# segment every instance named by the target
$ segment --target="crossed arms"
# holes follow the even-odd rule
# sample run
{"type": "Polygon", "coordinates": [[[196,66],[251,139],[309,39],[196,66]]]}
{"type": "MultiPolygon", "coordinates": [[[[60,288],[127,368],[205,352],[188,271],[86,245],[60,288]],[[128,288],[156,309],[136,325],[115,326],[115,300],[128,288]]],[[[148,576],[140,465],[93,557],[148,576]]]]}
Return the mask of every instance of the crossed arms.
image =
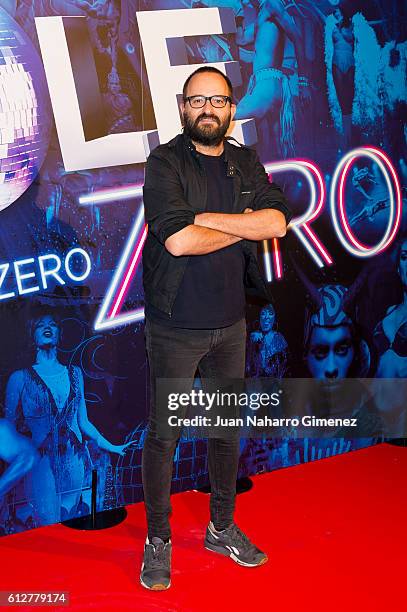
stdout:
{"type": "Polygon", "coordinates": [[[284,236],[291,215],[280,188],[275,184],[269,182],[268,177],[256,154],[253,152],[253,165],[250,174],[254,189],[254,199],[250,201],[251,208],[246,207],[241,213],[217,213],[197,212],[186,200],[178,173],[166,159],[154,151],[150,156],[146,168],[146,177],[144,187],[144,202],[146,218],[150,230],[173,256],[208,254],[245,239],[254,241],[284,236]]]}
{"type": "Polygon", "coordinates": [[[223,248],[244,239],[259,240],[275,237],[283,237],[286,232],[286,223],[284,214],[278,210],[264,210],[254,211],[248,207],[242,214],[224,213],[202,213],[195,215],[194,224],[186,227],[172,235],[165,241],[165,246],[170,253],[175,256],[186,255],[206,254],[223,248]],[[252,213],[247,217],[248,212],[252,213]]]}

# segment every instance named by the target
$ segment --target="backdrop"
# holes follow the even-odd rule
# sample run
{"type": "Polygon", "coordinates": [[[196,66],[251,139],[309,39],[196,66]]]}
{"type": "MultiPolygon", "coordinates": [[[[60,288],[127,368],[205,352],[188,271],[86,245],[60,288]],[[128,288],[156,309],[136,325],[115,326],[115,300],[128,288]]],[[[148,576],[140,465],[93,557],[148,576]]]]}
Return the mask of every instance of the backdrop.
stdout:
{"type": "MultiPolygon", "coordinates": [[[[402,212],[405,179],[406,25],[403,0],[293,0],[149,0],[0,0],[0,536],[89,513],[91,469],[98,469],[98,510],[142,500],[141,454],[148,410],[148,376],[145,349],[140,255],[145,237],[142,197],[144,164],[150,150],[181,131],[177,101],[185,77],[202,63],[212,63],[228,73],[234,85],[238,111],[232,133],[239,141],[255,147],[270,174],[285,190],[295,216],[285,239],[259,243],[260,258],[274,294],[273,305],[248,296],[247,376],[328,378],[349,377],[406,378],[407,270],[406,216],[402,212]],[[50,339],[58,346],[53,358],[33,368],[39,348],[50,339]]],[[[242,440],[240,476],[271,470],[333,455],[378,442],[376,438],[297,439],[288,433],[283,439],[242,440]]],[[[173,492],[194,488],[208,482],[205,440],[181,440],[175,456],[173,492]]]]}

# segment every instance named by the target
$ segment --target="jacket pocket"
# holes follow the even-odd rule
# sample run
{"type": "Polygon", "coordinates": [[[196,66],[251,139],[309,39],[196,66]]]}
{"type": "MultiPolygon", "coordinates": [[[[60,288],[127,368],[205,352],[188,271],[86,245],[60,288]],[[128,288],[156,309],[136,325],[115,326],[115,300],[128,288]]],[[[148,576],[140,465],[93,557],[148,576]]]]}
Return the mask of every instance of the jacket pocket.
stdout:
{"type": "Polygon", "coordinates": [[[242,189],[239,194],[238,203],[238,208],[239,212],[243,212],[245,208],[253,208],[253,204],[255,197],[255,190],[253,189],[248,189],[246,190],[242,189]]]}

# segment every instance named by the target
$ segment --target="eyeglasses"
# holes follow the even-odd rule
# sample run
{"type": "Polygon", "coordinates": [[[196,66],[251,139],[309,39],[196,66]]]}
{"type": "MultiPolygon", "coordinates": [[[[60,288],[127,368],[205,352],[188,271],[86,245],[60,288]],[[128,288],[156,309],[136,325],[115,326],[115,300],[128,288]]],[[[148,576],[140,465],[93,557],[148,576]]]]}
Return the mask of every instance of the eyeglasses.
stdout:
{"type": "Polygon", "coordinates": [[[189,103],[192,108],[203,108],[208,100],[209,100],[212,106],[216,108],[222,108],[226,106],[227,102],[232,103],[232,98],[228,96],[216,95],[210,96],[197,95],[193,96],[189,96],[184,98],[185,102],[189,102],[189,103]]]}

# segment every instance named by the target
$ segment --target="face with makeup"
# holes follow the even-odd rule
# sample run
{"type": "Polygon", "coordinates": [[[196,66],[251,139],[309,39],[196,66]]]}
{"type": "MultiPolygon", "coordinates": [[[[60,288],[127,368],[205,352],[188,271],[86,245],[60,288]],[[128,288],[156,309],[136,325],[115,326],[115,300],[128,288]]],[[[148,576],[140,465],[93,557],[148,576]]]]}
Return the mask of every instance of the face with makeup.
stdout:
{"type": "Polygon", "coordinates": [[[274,326],[275,320],[275,312],[273,308],[268,306],[261,310],[260,315],[260,327],[262,332],[266,333],[272,330],[274,326]]]}
{"type": "Polygon", "coordinates": [[[321,380],[333,380],[343,378],[347,376],[355,355],[352,337],[350,328],[346,325],[341,325],[337,327],[331,328],[319,326],[315,326],[312,331],[306,358],[307,365],[312,377],[321,380]]]}
{"type": "Polygon", "coordinates": [[[60,338],[60,330],[58,325],[54,318],[50,315],[44,315],[35,321],[33,329],[33,337],[34,343],[37,348],[52,348],[57,346],[60,338]]]}

